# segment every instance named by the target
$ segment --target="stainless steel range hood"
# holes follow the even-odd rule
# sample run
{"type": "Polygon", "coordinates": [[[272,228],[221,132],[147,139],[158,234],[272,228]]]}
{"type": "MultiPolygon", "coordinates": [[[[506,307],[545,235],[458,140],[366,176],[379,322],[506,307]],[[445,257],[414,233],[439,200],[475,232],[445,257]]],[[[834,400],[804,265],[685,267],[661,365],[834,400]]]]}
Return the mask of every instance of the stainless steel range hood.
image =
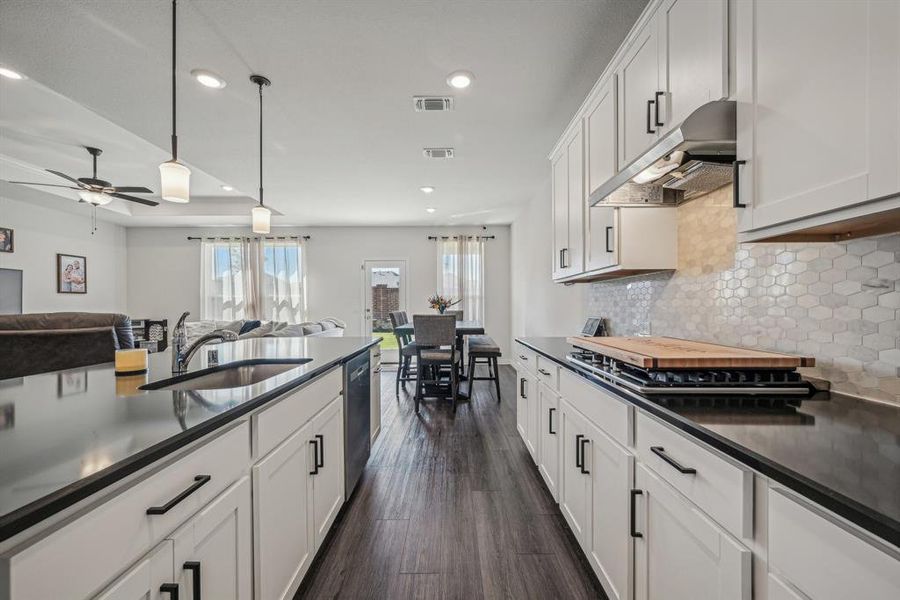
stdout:
{"type": "Polygon", "coordinates": [[[645,153],[633,161],[589,195],[589,205],[656,204],[676,204],[726,185],[732,181],[732,164],[735,158],[736,144],[736,102],[723,100],[708,103],[698,108],[681,123],[664,136],[645,153]]]}

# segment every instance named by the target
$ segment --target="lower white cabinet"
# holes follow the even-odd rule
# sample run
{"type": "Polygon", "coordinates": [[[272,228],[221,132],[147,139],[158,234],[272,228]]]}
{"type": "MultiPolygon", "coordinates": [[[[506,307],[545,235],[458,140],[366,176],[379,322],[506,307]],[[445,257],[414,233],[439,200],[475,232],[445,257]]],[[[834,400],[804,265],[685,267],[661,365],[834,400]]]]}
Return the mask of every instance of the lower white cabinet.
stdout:
{"type": "Polygon", "coordinates": [[[561,409],[560,430],[561,434],[561,484],[559,496],[559,507],[573,533],[585,552],[589,552],[591,525],[591,490],[592,482],[589,469],[585,468],[582,457],[585,447],[590,441],[589,435],[593,428],[589,421],[563,399],[560,403],[561,409]]]}
{"type": "Polygon", "coordinates": [[[633,520],[635,543],[635,600],[669,600],[673,599],[710,600],[751,600],[751,552],[643,465],[638,465],[635,478],[636,490],[633,496],[634,509],[633,520]]]}
{"type": "Polygon", "coordinates": [[[211,502],[171,536],[174,547],[175,580],[180,590],[179,599],[200,600],[204,598],[220,600],[242,600],[252,597],[251,483],[246,475],[211,502]]]}
{"type": "Polygon", "coordinates": [[[380,347],[376,346],[371,355],[370,404],[370,444],[374,444],[381,430],[381,358],[380,347]]]}
{"type": "Polygon", "coordinates": [[[539,424],[538,465],[539,471],[554,499],[558,501],[559,497],[560,429],[559,397],[544,382],[538,385],[539,424]]]}
{"type": "Polygon", "coordinates": [[[538,460],[537,450],[538,446],[537,437],[537,421],[539,409],[537,383],[536,377],[523,368],[519,368],[518,373],[517,408],[517,429],[533,459],[538,460]]]}
{"type": "Polygon", "coordinates": [[[171,540],[164,540],[128,570],[104,591],[97,596],[95,600],[171,600],[181,597],[170,592],[163,592],[164,589],[174,590],[176,585],[173,574],[173,544],[171,540]]]}
{"type": "Polygon", "coordinates": [[[337,397],[312,420],[312,439],[315,443],[313,448],[315,461],[310,474],[313,496],[313,533],[316,550],[320,546],[336,517],[344,501],[344,478],[343,397],[337,397]]]}

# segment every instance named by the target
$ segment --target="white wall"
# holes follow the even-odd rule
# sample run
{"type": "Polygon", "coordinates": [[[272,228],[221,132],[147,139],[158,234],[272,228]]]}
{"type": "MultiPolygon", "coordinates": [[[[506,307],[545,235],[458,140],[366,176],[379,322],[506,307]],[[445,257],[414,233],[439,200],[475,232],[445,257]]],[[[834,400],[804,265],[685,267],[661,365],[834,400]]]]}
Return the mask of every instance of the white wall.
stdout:
{"type": "Polygon", "coordinates": [[[14,229],[15,253],[0,253],[0,268],[22,269],[23,273],[23,312],[81,311],[104,312],[125,312],[127,307],[125,278],[126,260],[126,232],[123,227],[107,222],[99,222],[99,229],[91,235],[91,218],[0,196],[0,226],[14,229]],[[57,294],[56,277],[56,253],[85,256],[87,260],[87,294],[57,294]]]}
{"type": "Polygon", "coordinates": [[[586,315],[585,306],[586,285],[567,286],[553,283],[551,278],[552,240],[549,170],[548,166],[548,179],[543,189],[521,211],[511,226],[512,291],[511,318],[511,333],[513,338],[525,336],[564,336],[577,334],[583,326],[586,315]]]}
{"type": "MultiPolygon", "coordinates": [[[[478,233],[495,235],[497,239],[486,241],[485,276],[485,331],[500,344],[506,359],[509,355],[510,324],[510,227],[499,226],[483,231],[479,228],[413,227],[332,227],[286,228],[274,230],[273,234],[307,234],[313,236],[307,246],[308,305],[310,319],[332,316],[348,321],[347,335],[362,335],[363,287],[362,262],[367,259],[405,259],[407,264],[408,313],[429,312],[425,299],[436,291],[437,265],[435,244],[426,236],[459,233],[478,233]]],[[[240,235],[236,229],[152,228],[128,228],[128,312],[134,318],[166,318],[173,322],[185,310],[191,311],[193,318],[199,318],[200,306],[199,274],[200,270],[200,243],[185,239],[190,235],[240,235]]]]}

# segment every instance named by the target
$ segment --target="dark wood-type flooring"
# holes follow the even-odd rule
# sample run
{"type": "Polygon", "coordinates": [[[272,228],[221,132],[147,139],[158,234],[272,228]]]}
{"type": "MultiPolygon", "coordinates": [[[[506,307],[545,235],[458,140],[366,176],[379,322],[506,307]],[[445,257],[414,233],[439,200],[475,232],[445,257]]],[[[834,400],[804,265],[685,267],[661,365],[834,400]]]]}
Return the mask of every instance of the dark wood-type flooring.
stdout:
{"type": "Polygon", "coordinates": [[[418,416],[414,415],[412,398],[401,391],[399,404],[394,396],[394,371],[382,371],[382,430],[357,489],[344,508],[295,598],[397,599],[418,598],[501,599],[572,599],[605,597],[515,429],[515,370],[501,365],[502,404],[496,403],[492,382],[476,381],[473,400],[461,402],[454,417],[447,401],[425,400],[418,416]]]}

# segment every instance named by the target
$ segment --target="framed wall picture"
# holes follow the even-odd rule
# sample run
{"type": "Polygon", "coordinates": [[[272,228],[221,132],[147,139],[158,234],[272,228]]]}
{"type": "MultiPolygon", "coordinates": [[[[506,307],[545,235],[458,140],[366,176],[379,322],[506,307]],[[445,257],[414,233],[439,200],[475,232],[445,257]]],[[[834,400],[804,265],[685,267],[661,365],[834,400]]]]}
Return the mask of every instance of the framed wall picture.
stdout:
{"type": "Polygon", "coordinates": [[[0,227],[0,252],[5,252],[10,253],[14,252],[14,230],[10,228],[0,227]]]}
{"type": "Polygon", "coordinates": [[[58,293],[86,293],[87,289],[86,258],[82,256],[63,254],[57,253],[57,289],[58,293]]]}

